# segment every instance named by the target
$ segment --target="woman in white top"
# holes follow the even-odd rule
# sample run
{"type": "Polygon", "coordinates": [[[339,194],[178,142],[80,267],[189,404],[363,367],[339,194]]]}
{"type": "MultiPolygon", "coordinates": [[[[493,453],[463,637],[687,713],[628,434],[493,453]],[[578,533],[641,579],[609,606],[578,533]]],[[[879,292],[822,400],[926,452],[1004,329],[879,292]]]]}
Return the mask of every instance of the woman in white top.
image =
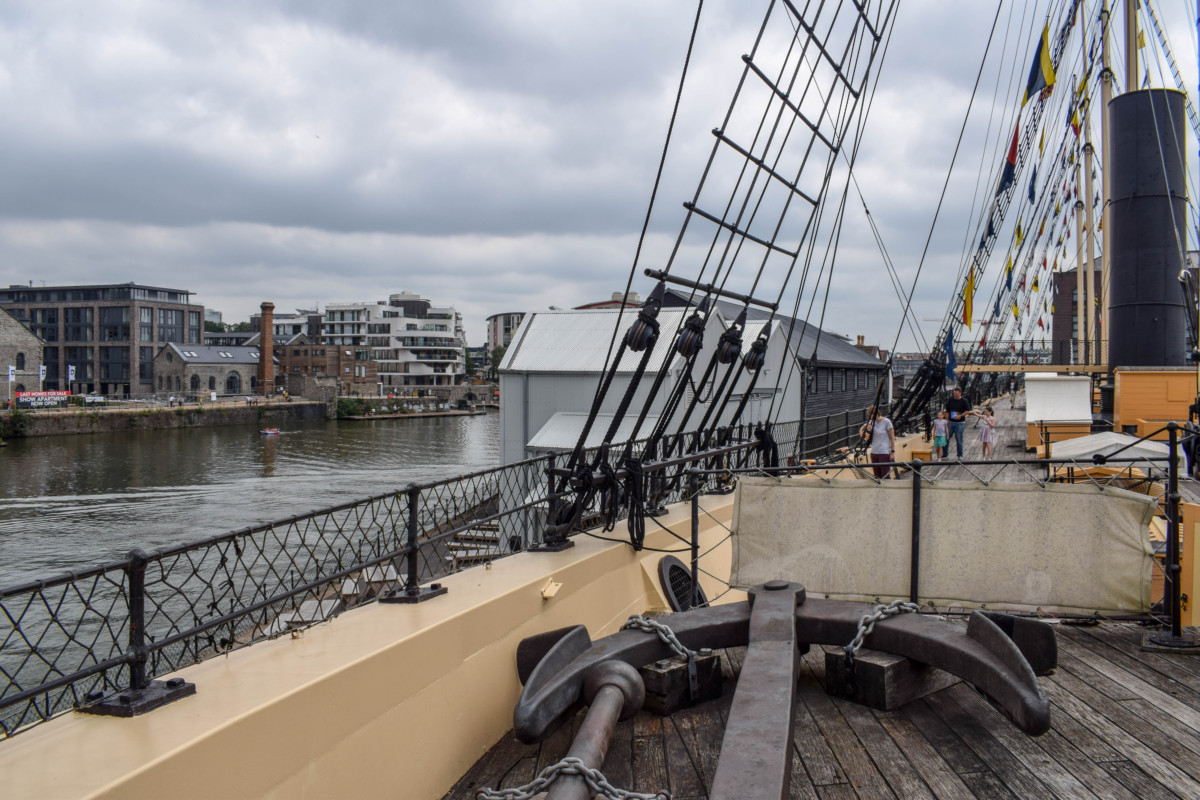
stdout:
{"type": "MultiPolygon", "coordinates": [[[[868,410],[868,419],[861,428],[859,434],[864,441],[870,435],[870,459],[873,464],[890,462],[894,460],[895,446],[895,438],[894,427],[888,418],[878,413],[876,406],[871,406],[868,410]]],[[[889,467],[873,466],[874,475],[878,480],[888,477],[889,467]]]]}

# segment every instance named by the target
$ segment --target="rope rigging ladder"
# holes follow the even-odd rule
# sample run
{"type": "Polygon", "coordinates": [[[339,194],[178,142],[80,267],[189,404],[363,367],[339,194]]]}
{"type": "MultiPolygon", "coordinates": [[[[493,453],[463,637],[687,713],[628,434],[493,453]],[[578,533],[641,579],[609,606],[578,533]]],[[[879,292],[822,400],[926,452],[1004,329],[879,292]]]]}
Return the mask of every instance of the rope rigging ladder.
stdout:
{"type": "MultiPolygon", "coordinates": [[[[683,474],[655,475],[657,465],[684,454],[720,466],[733,448],[732,431],[742,418],[762,376],[779,303],[790,289],[803,296],[816,240],[825,218],[836,158],[848,147],[856,155],[873,86],[869,79],[887,39],[897,0],[819,0],[799,9],[789,0],[769,6],[721,125],[713,130],[713,145],[692,199],[683,203],[684,216],[676,241],[662,269],[645,271],[657,284],[618,343],[620,313],[598,390],[566,467],[553,471],[554,499],[546,540],[554,545],[579,524],[586,510],[598,503],[607,528],[624,506],[630,515],[631,544],[640,549],[646,505],[653,506],[665,483],[677,483],[683,474]],[[584,458],[585,444],[616,381],[627,351],[640,353],[593,460],[584,458]],[[713,225],[696,281],[672,275],[694,219],[713,225]],[[664,336],[658,317],[665,304],[682,301],[693,310],[678,330],[664,336]],[[758,261],[745,294],[725,288],[735,275],[735,264],[747,257],[758,261]],[[764,41],[786,35],[786,53],[776,69],[759,51],[764,41]],[[754,296],[765,276],[784,274],[774,301],[754,296]],[[623,449],[614,461],[613,445],[624,418],[637,413],[623,449]],[[704,329],[720,320],[726,324],[711,352],[704,353],[704,329]],[[723,184],[733,183],[721,212],[707,200],[723,184]],[[742,130],[756,115],[745,111],[757,95],[766,95],[752,131],[742,130]],[[640,408],[634,401],[649,368],[653,377],[640,408]],[[656,407],[659,411],[646,440],[638,442],[638,435],[656,407]],[[678,371],[665,399],[659,393],[673,369],[678,371]],[[736,303],[736,314],[717,307],[720,298],[736,303]],[[684,436],[690,422],[699,415],[698,435],[684,436]],[[761,327],[748,346],[744,339],[753,324],[761,327]],[[797,266],[803,266],[795,286],[791,286],[797,266]],[[668,296],[668,285],[683,288],[668,296]],[[833,78],[818,85],[818,75],[833,78]],[[796,235],[797,246],[784,242],[796,235]]],[[[777,374],[768,416],[757,421],[752,437],[762,465],[769,468],[778,464],[778,451],[770,432],[782,376],[777,374]]],[[[845,192],[830,224],[838,231],[845,206],[845,192]]],[[[635,256],[627,289],[638,266],[635,256]]]]}

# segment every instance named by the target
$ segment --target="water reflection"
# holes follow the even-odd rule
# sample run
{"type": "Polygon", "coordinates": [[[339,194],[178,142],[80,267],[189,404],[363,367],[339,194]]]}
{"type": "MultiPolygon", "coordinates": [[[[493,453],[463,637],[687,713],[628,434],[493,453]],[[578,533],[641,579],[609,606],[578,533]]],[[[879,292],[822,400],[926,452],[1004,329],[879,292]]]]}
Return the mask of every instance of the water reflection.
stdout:
{"type": "Polygon", "coordinates": [[[499,461],[499,417],[495,412],[486,416],[343,422],[309,422],[280,425],[280,435],[262,436],[257,427],[241,426],[162,430],[16,440],[0,451],[0,587],[121,558],[132,546],[150,549],[192,540],[404,487],[408,482],[433,480],[496,465],[499,461]]]}

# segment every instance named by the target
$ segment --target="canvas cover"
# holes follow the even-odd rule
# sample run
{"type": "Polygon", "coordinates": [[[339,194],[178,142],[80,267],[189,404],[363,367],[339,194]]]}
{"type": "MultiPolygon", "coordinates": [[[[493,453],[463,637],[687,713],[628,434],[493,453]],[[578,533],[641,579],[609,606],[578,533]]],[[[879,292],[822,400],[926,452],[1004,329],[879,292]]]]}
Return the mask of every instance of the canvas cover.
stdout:
{"type": "MultiPolygon", "coordinates": [[[[1152,551],[1147,531],[1156,501],[1142,494],[1092,485],[948,482],[921,485],[920,506],[919,598],[922,603],[1087,614],[1141,613],[1149,610],[1152,551]]],[[[744,588],[777,578],[803,583],[810,596],[869,602],[908,598],[911,566],[912,480],[888,481],[749,478],[739,481],[734,510],[734,552],[732,584],[744,588]]]]}

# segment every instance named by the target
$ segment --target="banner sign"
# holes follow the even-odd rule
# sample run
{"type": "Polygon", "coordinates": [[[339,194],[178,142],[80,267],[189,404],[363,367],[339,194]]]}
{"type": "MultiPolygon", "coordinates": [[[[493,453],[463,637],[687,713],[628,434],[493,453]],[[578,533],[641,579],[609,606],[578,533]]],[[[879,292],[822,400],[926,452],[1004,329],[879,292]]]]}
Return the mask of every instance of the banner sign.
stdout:
{"type": "Polygon", "coordinates": [[[45,408],[60,407],[66,404],[71,395],[71,391],[29,391],[29,392],[15,392],[16,403],[19,407],[28,408],[45,408]]]}

